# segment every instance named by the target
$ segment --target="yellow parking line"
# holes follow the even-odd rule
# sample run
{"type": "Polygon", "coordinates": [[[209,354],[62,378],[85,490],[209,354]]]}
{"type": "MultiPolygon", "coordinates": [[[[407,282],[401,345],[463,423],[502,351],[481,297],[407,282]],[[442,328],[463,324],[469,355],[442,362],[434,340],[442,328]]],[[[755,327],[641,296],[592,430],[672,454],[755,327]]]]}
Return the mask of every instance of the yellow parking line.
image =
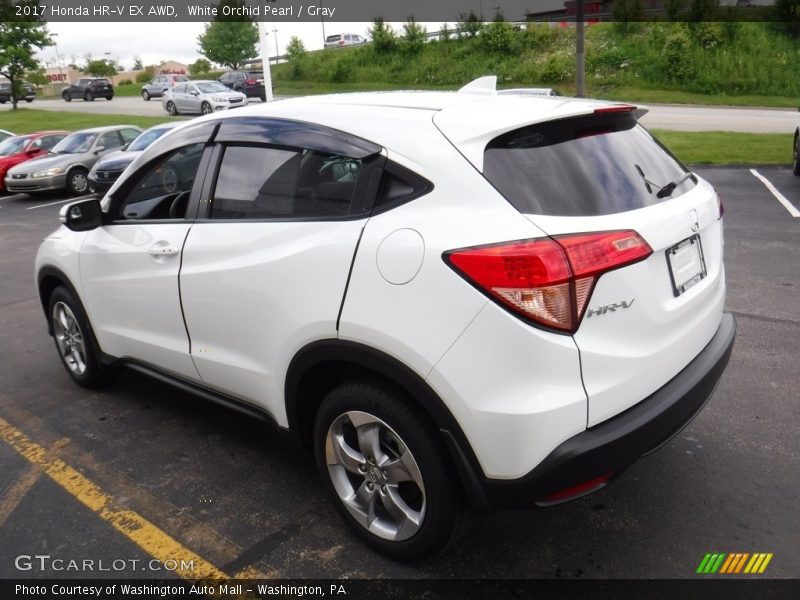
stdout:
{"type": "Polygon", "coordinates": [[[62,488],[152,557],[164,563],[178,565],[173,573],[187,579],[230,579],[227,574],[180,543],[136,512],[118,507],[111,496],[107,494],[97,485],[60,459],[49,455],[45,448],[34,442],[4,419],[0,418],[0,438],[31,463],[37,466],[49,477],[62,488]]]}
{"type": "Polygon", "coordinates": [[[0,500],[0,528],[21,502],[28,492],[38,480],[41,474],[41,470],[32,464],[10,485],[0,500]]]}
{"type": "MultiPolygon", "coordinates": [[[[30,490],[40,478],[42,471],[38,465],[31,464],[7,489],[0,498],[0,528],[22,501],[30,490]]],[[[69,438],[63,438],[54,443],[48,456],[56,456],[61,449],[69,444],[69,438]]]]}

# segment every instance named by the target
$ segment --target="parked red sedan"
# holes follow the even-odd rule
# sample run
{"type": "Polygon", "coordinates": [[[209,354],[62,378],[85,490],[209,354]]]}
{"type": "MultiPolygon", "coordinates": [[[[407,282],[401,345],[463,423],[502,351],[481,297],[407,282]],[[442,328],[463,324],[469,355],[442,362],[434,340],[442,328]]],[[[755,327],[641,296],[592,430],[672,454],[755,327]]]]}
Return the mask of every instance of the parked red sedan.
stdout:
{"type": "Polygon", "coordinates": [[[4,191],[4,180],[6,172],[13,166],[40,156],[47,154],[51,148],[70,133],[66,131],[44,131],[31,134],[19,135],[9,137],[0,142],[0,191],[4,191]]]}

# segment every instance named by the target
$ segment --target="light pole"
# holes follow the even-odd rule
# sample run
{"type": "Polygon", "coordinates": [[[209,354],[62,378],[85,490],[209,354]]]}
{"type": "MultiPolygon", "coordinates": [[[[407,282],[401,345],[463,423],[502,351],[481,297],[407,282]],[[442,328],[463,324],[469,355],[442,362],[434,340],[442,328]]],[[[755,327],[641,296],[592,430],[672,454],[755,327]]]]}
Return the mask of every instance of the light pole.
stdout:
{"type": "Polygon", "coordinates": [[[265,96],[267,103],[273,100],[271,72],[267,46],[267,38],[268,34],[265,23],[262,21],[258,21],[257,24],[259,32],[259,36],[260,44],[259,44],[262,63],[262,67],[264,78],[265,96]]]}
{"type": "Polygon", "coordinates": [[[63,74],[60,55],[58,48],[57,41],[54,39],[60,34],[56,33],[52,33],[51,38],[54,44],[59,72],[59,81],[63,80],[63,74]]]}
{"type": "Polygon", "coordinates": [[[277,35],[278,31],[275,26],[275,23],[273,23],[272,31],[274,35],[275,41],[276,54],[275,58],[276,66],[278,63],[279,51],[277,35]]]}
{"type": "MultiPolygon", "coordinates": [[[[324,21],[324,11],[320,11],[321,24],[322,28],[323,47],[324,49],[324,42],[326,41],[326,37],[324,21]]],[[[320,0],[320,6],[324,8],[324,3],[320,0]]]]}

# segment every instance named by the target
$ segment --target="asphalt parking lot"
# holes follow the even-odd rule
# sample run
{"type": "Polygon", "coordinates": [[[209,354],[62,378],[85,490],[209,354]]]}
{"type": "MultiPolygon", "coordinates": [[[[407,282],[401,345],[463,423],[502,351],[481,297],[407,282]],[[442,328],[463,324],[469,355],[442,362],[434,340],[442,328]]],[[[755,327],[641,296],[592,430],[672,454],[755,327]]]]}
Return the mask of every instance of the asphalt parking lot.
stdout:
{"type": "Polygon", "coordinates": [[[766,552],[774,555],[762,577],[800,578],[800,471],[800,395],[797,372],[800,349],[800,222],[788,208],[800,209],[800,182],[787,167],[757,169],[788,201],[785,207],[748,168],[698,168],[718,188],[725,206],[727,307],[737,315],[738,335],[732,359],[711,402],[690,426],[659,451],[641,460],[608,487],[576,502],[530,512],[502,511],[479,517],[471,534],[442,557],[412,565],[396,564],[369,551],[351,536],[324,495],[311,456],[288,445],[262,425],[134,373],[124,373],[102,392],[87,392],[72,383],[58,360],[33,286],[33,259],[40,239],[55,228],[62,197],[0,196],[0,578],[81,577],[161,577],[173,573],[171,560],[194,560],[195,571],[179,574],[297,578],[692,578],[706,552],[766,552]],[[92,571],[56,570],[17,557],[39,553],[67,561],[95,560],[92,571]],[[97,569],[101,558],[108,570],[97,569]]]}

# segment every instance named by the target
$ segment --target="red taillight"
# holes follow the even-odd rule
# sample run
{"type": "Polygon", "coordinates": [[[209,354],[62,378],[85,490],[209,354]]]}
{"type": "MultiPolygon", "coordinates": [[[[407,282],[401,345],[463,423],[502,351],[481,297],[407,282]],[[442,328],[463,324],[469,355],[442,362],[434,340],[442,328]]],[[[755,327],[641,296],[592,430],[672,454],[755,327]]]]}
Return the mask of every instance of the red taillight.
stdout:
{"type": "Polygon", "coordinates": [[[616,231],[590,234],[569,235],[461,249],[444,253],[444,258],[449,264],[482,291],[520,315],[538,324],[564,332],[574,332],[580,322],[597,278],[603,273],[644,259],[652,253],[650,246],[634,231],[616,231]]]}
{"type": "Polygon", "coordinates": [[[257,82],[257,80],[255,79],[246,79],[245,82],[246,85],[255,85],[257,82]]]}

